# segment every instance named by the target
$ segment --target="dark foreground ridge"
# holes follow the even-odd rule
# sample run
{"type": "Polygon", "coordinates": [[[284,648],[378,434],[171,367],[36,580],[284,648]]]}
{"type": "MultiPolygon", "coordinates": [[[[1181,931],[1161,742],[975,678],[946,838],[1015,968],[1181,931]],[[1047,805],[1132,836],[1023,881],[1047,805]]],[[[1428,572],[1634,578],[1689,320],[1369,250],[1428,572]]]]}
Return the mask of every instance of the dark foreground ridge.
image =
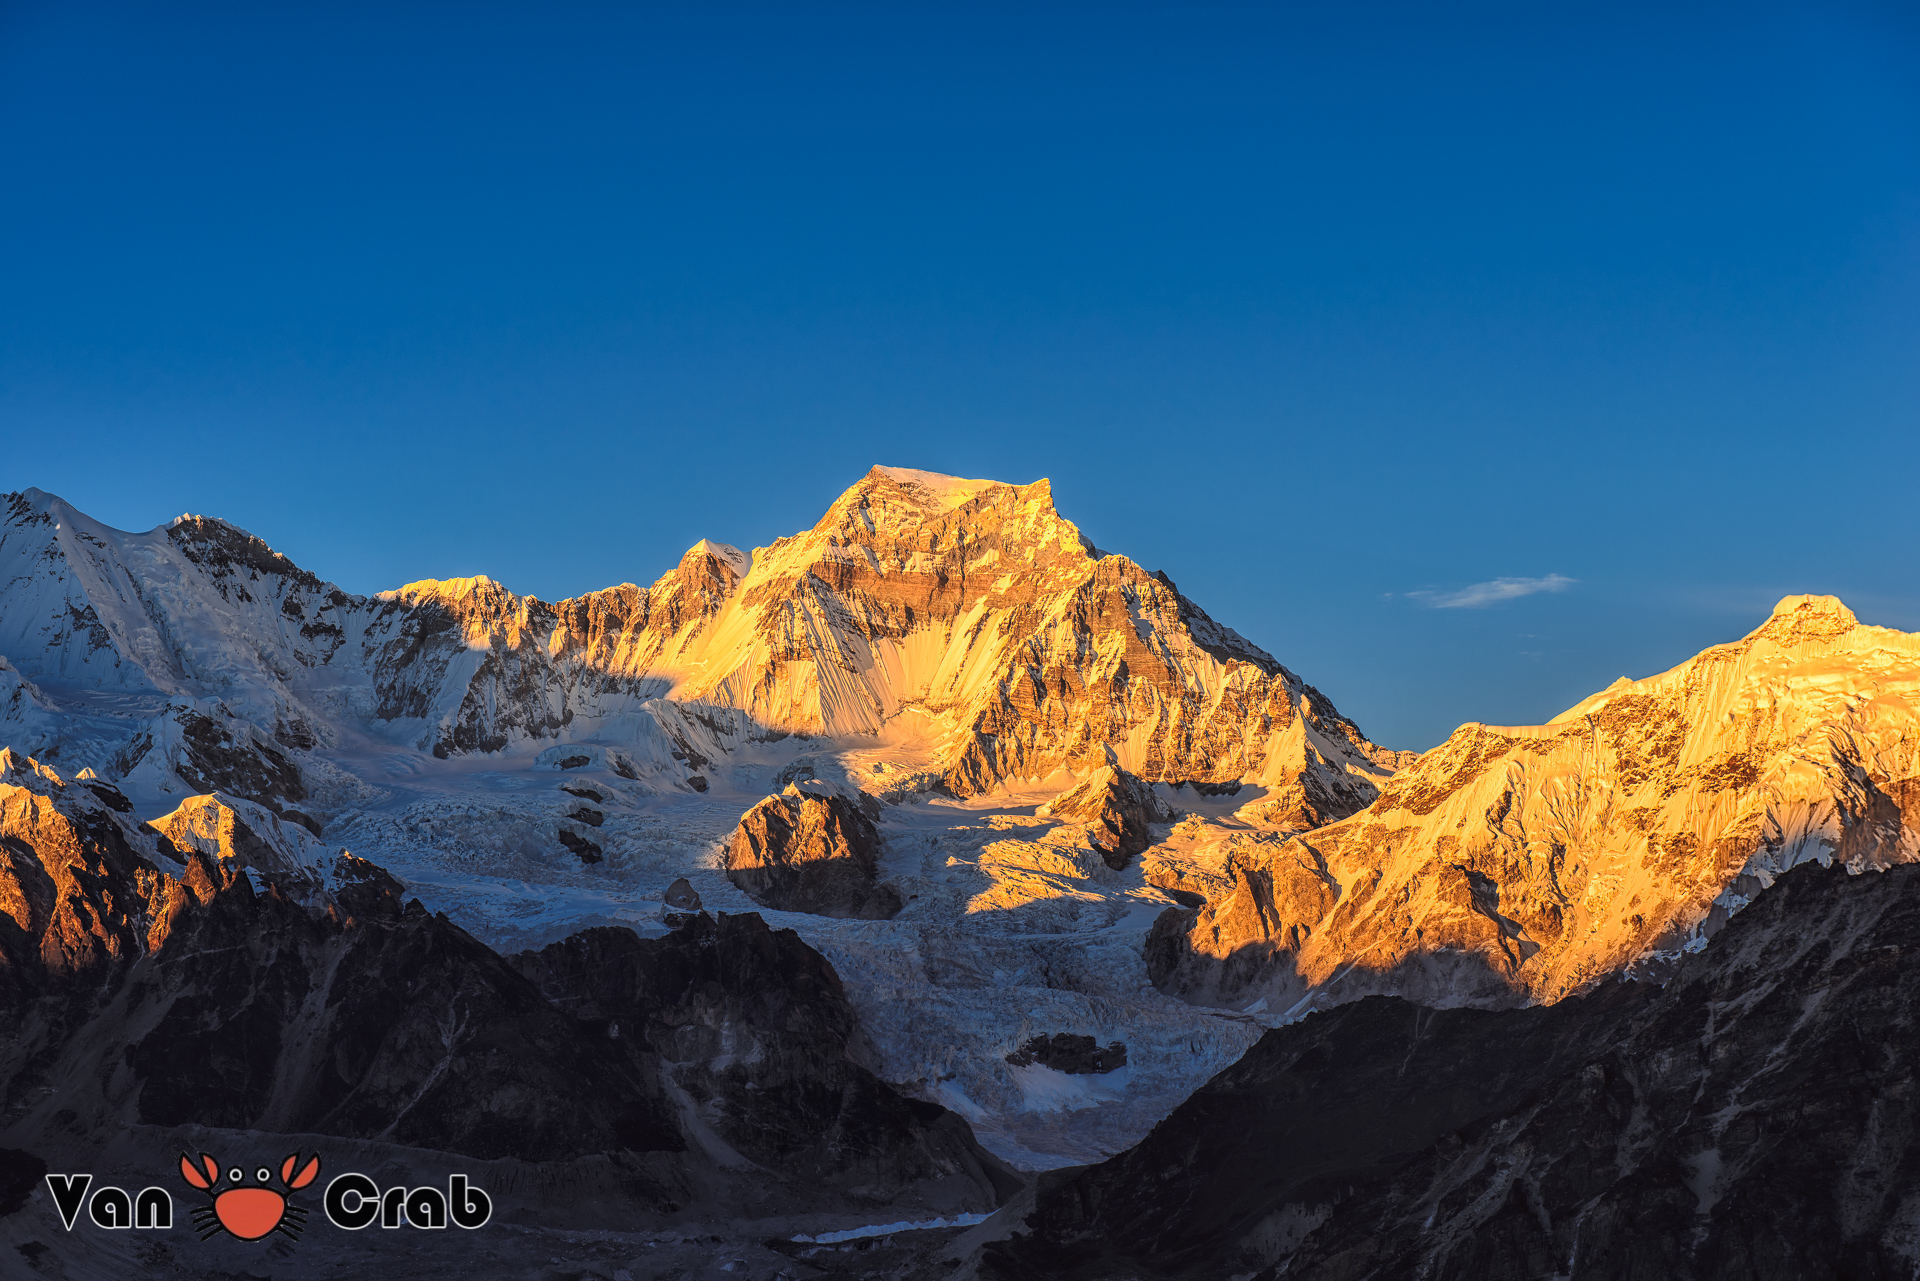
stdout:
{"type": "MultiPolygon", "coordinates": [[[[909,1219],[991,1210],[1022,1184],[945,1108],[906,1098],[860,1065],[854,1013],[830,964],[790,930],[771,930],[759,916],[691,914],[668,936],[644,940],[627,929],[593,929],[536,952],[504,958],[414,900],[376,866],[343,853],[321,901],[299,902],[259,869],[177,847],[113,800],[36,763],[0,752],[0,898],[0,1151],[0,1222],[41,1199],[36,1170],[95,1169],[126,1158],[147,1182],[168,1182],[179,1151],[260,1152],[269,1161],[334,1137],[328,1151],[490,1173],[502,1220],[640,1229],[702,1216],[735,1222],[806,1213],[909,1219]]],[[[446,1248],[479,1248],[455,1233],[446,1248]]]]}
{"type": "Polygon", "coordinates": [[[1097,1166],[1045,1176],[1023,1232],[986,1247],[980,1273],[993,1279],[1256,1278],[1610,1279],[1911,1277],[1920,1249],[1920,865],[1855,876],[1809,864],[1785,875],[1661,988],[1621,981],[1550,1007],[1499,1011],[1426,1009],[1396,998],[1372,997],[1272,1031],[1127,1152],[1097,1166]]]}

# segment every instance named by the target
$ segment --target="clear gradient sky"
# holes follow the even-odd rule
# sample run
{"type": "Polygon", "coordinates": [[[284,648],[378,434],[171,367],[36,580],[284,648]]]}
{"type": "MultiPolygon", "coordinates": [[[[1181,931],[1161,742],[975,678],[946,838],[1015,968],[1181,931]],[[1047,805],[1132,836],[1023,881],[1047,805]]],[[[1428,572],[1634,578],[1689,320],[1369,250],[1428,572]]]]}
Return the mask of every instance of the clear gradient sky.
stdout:
{"type": "Polygon", "coordinates": [[[1140,560],[1324,690],[1380,742],[1426,748],[1463,721],[1537,723],[1622,674],[1647,675],[1756,625],[1782,593],[1836,592],[1867,621],[1920,628],[1920,22],[1911,4],[1114,5],[0,5],[0,488],[48,488],[109,524],[142,530],[185,510],[226,516],[351,591],[476,572],[549,599],[660,574],[701,536],[751,547],[806,526],[873,462],[1054,486],[1060,508],[1101,546],[1140,560]]]}

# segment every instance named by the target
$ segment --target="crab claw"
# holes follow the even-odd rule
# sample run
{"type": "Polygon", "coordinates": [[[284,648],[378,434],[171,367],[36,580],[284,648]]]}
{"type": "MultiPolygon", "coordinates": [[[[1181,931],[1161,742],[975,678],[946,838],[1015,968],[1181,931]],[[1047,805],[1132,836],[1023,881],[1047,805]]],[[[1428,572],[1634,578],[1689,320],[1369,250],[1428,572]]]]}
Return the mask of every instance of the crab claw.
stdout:
{"type": "MultiPolygon", "coordinates": [[[[194,1165],[193,1158],[183,1152],[180,1159],[180,1170],[183,1177],[191,1186],[204,1190],[211,1188],[211,1181],[194,1165]]],[[[213,1178],[217,1178],[217,1166],[215,1166],[216,1173],[213,1178]]]]}
{"type": "Polygon", "coordinates": [[[201,1157],[202,1166],[206,1173],[208,1182],[205,1186],[210,1186],[220,1180],[220,1167],[218,1161],[212,1155],[202,1152],[201,1157]]]}
{"type": "Polygon", "coordinates": [[[300,1154],[296,1152],[285,1159],[281,1168],[281,1179],[291,1188],[296,1190],[305,1187],[313,1182],[319,1173],[320,1160],[317,1155],[311,1158],[298,1174],[293,1173],[300,1154]]]}

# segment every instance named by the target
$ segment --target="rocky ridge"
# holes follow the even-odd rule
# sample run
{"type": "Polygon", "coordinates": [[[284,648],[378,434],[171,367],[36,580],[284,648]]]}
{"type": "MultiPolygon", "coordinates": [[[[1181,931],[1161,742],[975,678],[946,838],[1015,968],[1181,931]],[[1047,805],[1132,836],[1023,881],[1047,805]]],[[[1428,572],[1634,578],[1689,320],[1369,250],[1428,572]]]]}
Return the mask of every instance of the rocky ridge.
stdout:
{"type": "Polygon", "coordinates": [[[1099,850],[1110,868],[1118,870],[1154,843],[1153,824],[1173,822],[1176,813],[1142,780],[1111,765],[1091,773],[1036,812],[1043,816],[1083,825],[1093,846],[1099,850]]]}
{"type": "Polygon", "coordinates": [[[1436,1004],[1548,1002],[1586,989],[1627,967],[1655,974],[1717,931],[1780,873],[1808,859],[1880,869],[1920,855],[1920,636],[1864,625],[1832,597],[1787,597],[1755,632],[1642,681],[1621,680],[1540,727],[1467,726],[1392,778],[1366,810],[1308,833],[1242,832],[1228,836],[1216,864],[1197,877],[1162,862],[1148,876],[1202,895],[1205,904],[1163,917],[1148,948],[1155,981],[1204,1000],[1242,1004],[1257,997],[1277,1012],[1387,991],[1436,1004]]]}
{"type": "Polygon", "coordinates": [[[315,751],[362,733],[446,758],[558,741],[615,745],[656,785],[678,787],[743,747],[788,736],[908,736],[928,745],[938,786],[964,797],[1016,780],[1116,764],[1147,781],[1259,782],[1287,822],[1306,827],[1359,809],[1403,758],[1372,746],[1324,697],[1180,594],[1169,579],[1099,550],[1055,511],[1047,481],[1021,487],[877,467],[836,501],[815,528],[752,554],[703,540],[649,589],[628,584],[549,605],[485,579],[423,580],[369,599],[339,591],[225,521],[190,516],[144,535],[111,530],[37,489],[6,496],[0,527],[1,712],[22,749],[117,778],[139,774],[133,789],[183,796],[216,790],[323,822],[353,788],[315,751]]]}
{"type": "MultiPolygon", "coordinates": [[[[1467,727],[1419,761],[1370,746],[1307,686],[1132,562],[1100,552],[1053,509],[1049,490],[877,469],[842,496],[815,529],[753,553],[702,542],[652,588],[626,586],[549,606],[484,579],[426,581],[374,598],[337,593],[232,526],[196,518],[141,536],[105,529],[45,495],[17,495],[0,521],[0,638],[19,661],[0,664],[0,741],[39,750],[87,814],[73,928],[84,938],[112,849],[103,820],[168,883],[198,875],[222,894],[370,930],[401,889],[336,845],[367,852],[484,941],[558,1010],[572,999],[520,964],[590,923],[630,925],[651,945],[703,938],[702,899],[724,925],[760,908],[831,958],[867,1028],[843,1058],[968,1118],[994,1149],[1032,1169],[1098,1159],[1129,1144],[1274,1022],[1377,991],[1450,1006],[1506,1006],[1587,991],[1621,969],[1660,979],[1786,868],[1812,857],[1877,868],[1911,858],[1913,637],[1858,625],[1836,601],[1794,597],[1756,634],[1645,682],[1622,682],[1544,727],[1467,727]],[[862,871],[849,819],[823,847],[856,875],[818,913],[749,898],[722,866],[742,811],[791,780],[877,824],[886,846],[884,877],[862,871]],[[860,888],[884,881],[903,910],[868,913],[860,888]]],[[[730,1180],[741,1107],[785,1077],[716,1078],[709,1059],[642,1059],[632,1106],[663,1107],[694,1155],[646,1157],[730,1180]]],[[[589,1037],[645,1025],[633,993],[594,998],[589,1037]]],[[[343,945],[332,936],[292,948],[282,968],[332,961],[343,945]]],[[[735,1021],[715,1042],[794,1058],[735,1021]]],[[[22,871],[17,902],[64,902],[22,871]]],[[[661,1015],[709,1027],[704,996],[661,1015]]],[[[427,1046],[387,1079],[439,1066],[427,1046]]],[[[781,1148],[809,1171],[829,1146],[781,1148]]],[[[866,1098],[846,1074],[820,1100],[866,1098]]],[[[616,970],[632,958],[611,946],[591,955],[616,970]]],[[[849,1167],[836,1197],[872,1178],[849,1167]]]]}
{"type": "Polygon", "coordinates": [[[729,879],[757,902],[777,910],[880,920],[895,915],[903,905],[897,890],[875,880],[883,850],[882,838],[870,818],[848,799],[817,784],[790,783],[782,792],[767,798],[744,813],[725,850],[725,866],[729,879]]]}

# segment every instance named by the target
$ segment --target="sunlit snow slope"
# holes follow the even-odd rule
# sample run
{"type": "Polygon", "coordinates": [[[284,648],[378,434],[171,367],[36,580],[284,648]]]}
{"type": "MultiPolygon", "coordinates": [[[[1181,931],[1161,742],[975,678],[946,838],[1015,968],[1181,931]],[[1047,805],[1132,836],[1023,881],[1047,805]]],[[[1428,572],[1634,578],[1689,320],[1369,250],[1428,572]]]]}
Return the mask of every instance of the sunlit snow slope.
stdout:
{"type": "Polygon", "coordinates": [[[1839,860],[1855,871],[1915,860],[1920,845],[1920,636],[1862,624],[1833,597],[1790,596],[1753,633],[1643,681],[1621,680],[1540,727],[1467,725],[1392,779],[1367,810],[1311,833],[1255,839],[1224,833],[1199,856],[1165,858],[1148,874],[1206,895],[1206,906],[1162,923],[1152,953],[1164,985],[1207,1000],[1263,1001],[1276,1013],[1388,991],[1439,1004],[1556,1000],[1630,966],[1652,976],[1683,950],[1694,950],[1783,871],[1801,862],[1839,860]]]}

